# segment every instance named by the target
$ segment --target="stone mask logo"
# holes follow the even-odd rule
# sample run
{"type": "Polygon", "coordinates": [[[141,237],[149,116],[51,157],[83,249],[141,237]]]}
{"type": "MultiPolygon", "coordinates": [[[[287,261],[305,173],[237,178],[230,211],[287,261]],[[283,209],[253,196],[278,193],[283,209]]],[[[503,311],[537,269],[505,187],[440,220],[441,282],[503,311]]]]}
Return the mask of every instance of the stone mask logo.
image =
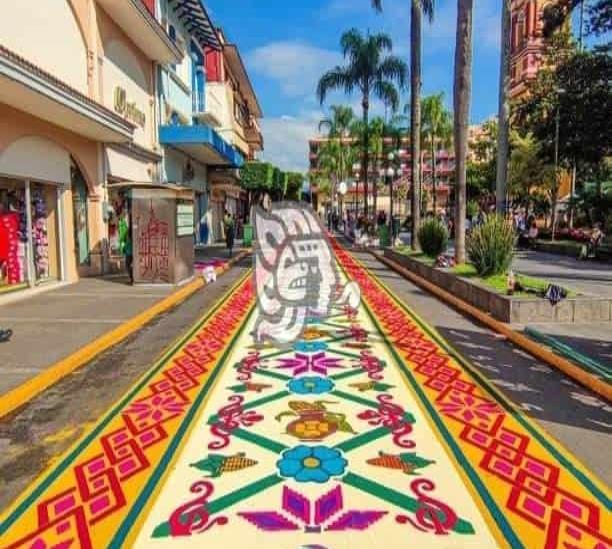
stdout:
{"type": "Polygon", "coordinates": [[[255,329],[256,339],[261,342],[269,338],[278,343],[289,343],[299,338],[305,327],[307,317],[325,317],[330,314],[332,305],[347,305],[354,309],[358,307],[360,300],[360,289],[354,281],[345,286],[339,298],[340,278],[331,248],[326,238],[325,231],[320,221],[311,208],[304,204],[283,202],[274,205],[269,213],[260,208],[254,208],[255,230],[255,279],[259,311],[259,316],[255,329]]]}

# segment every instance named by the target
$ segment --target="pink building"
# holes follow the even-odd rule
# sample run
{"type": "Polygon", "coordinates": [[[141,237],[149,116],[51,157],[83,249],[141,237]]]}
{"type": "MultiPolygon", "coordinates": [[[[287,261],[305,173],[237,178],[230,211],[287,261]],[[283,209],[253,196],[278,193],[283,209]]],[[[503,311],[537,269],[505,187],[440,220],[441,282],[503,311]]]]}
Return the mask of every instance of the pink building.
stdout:
{"type": "Polygon", "coordinates": [[[542,64],[542,56],[544,45],[542,35],[543,20],[542,15],[545,6],[551,3],[551,0],[512,0],[511,7],[511,23],[512,27],[511,48],[511,73],[510,94],[512,99],[519,97],[527,91],[527,83],[535,77],[542,64]]]}

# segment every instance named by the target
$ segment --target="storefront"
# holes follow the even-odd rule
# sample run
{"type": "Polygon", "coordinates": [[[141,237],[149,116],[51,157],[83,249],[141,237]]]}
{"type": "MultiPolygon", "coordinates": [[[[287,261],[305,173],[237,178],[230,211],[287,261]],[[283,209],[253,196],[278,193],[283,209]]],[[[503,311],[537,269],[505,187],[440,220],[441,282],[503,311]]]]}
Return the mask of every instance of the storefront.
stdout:
{"type": "Polygon", "coordinates": [[[211,198],[210,207],[212,220],[213,234],[214,241],[218,241],[224,239],[223,224],[223,219],[226,211],[235,217],[237,221],[236,226],[236,237],[241,239],[242,233],[242,225],[246,213],[247,194],[239,185],[239,181],[233,170],[219,170],[210,172],[211,190],[211,198]]]}
{"type": "Polygon", "coordinates": [[[0,177],[0,292],[16,289],[62,279],[63,272],[61,256],[61,236],[62,226],[59,222],[61,211],[58,188],[56,184],[0,177]]]}

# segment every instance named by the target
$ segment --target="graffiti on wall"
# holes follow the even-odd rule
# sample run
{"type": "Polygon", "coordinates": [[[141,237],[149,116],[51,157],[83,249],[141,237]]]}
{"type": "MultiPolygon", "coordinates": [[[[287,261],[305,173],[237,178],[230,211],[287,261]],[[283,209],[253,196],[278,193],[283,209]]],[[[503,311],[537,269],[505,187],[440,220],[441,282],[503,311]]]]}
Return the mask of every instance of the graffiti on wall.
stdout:
{"type": "Polygon", "coordinates": [[[139,217],[137,221],[138,271],[140,280],[169,282],[169,224],[156,217],[152,202],[147,216],[143,219],[139,217]]]}

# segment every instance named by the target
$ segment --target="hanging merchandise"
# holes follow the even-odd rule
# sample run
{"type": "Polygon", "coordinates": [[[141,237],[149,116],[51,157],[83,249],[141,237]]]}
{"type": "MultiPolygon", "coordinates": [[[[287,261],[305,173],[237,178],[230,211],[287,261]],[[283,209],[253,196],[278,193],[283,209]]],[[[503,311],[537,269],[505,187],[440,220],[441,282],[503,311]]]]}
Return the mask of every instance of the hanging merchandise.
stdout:
{"type": "Polygon", "coordinates": [[[32,194],[32,234],[34,253],[34,259],[36,275],[38,280],[49,278],[49,249],[47,219],[47,208],[43,193],[41,189],[35,189],[32,194]]]}

